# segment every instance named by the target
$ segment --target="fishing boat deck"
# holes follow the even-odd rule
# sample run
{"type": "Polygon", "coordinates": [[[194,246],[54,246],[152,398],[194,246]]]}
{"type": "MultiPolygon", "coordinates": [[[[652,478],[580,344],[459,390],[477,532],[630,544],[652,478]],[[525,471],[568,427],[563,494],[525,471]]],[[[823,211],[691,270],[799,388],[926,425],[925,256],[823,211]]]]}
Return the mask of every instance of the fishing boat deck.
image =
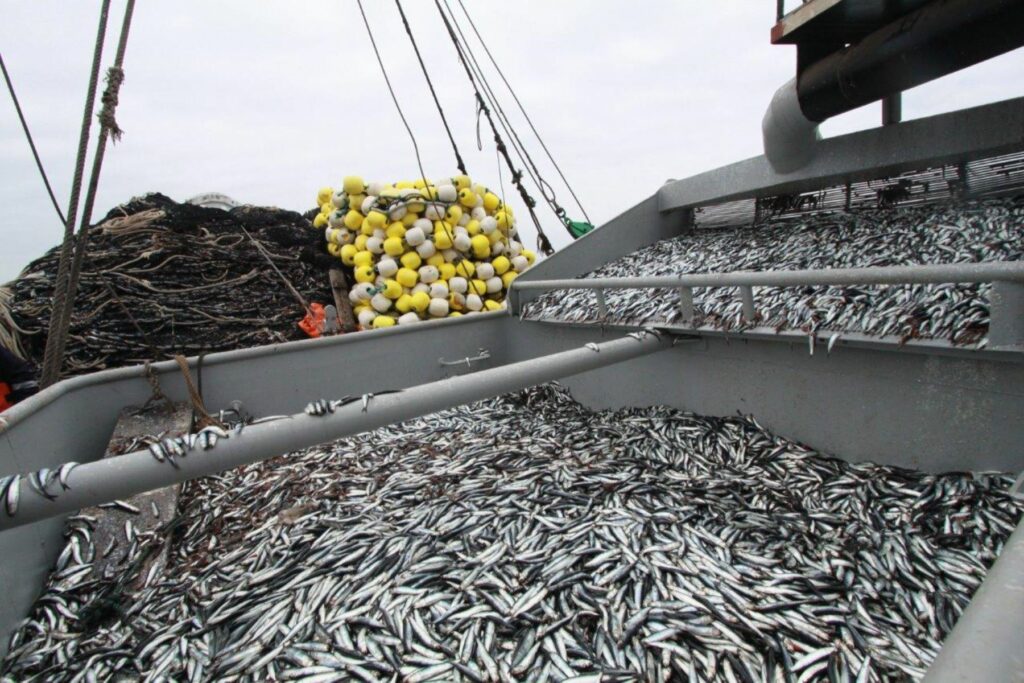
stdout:
{"type": "MultiPolygon", "coordinates": [[[[710,272],[817,269],[1008,261],[1024,259],[1024,196],[967,201],[950,200],[903,208],[866,208],[769,219],[759,224],[700,230],[652,244],[595,269],[583,277],[663,276],[710,272]]],[[[757,319],[745,320],[737,287],[695,288],[693,294],[694,319],[691,326],[737,332],[754,327],[828,335],[842,333],[909,340],[936,339],[955,345],[984,346],[988,325],[990,284],[952,284],[880,286],[757,287],[757,319]]],[[[609,290],[605,295],[606,311],[602,313],[592,292],[581,290],[547,292],[524,306],[523,313],[527,319],[579,323],[651,325],[678,323],[680,316],[677,292],[661,290],[609,290]]]]}
{"type": "Polygon", "coordinates": [[[711,418],[662,407],[593,411],[576,403],[562,387],[548,385],[407,422],[187,484],[176,533],[146,535],[133,544],[132,559],[169,543],[169,565],[131,593],[122,591],[126,576],[99,580],[88,571],[94,553],[88,517],[71,517],[69,547],[5,661],[6,675],[72,678],[78,675],[256,680],[310,676],[318,680],[558,680],[586,674],[601,680],[825,678],[891,680],[922,676],[1022,513],[1024,502],[1006,495],[1011,479],[996,473],[932,475],[870,463],[850,464],[770,433],[749,417],[711,418]]]}

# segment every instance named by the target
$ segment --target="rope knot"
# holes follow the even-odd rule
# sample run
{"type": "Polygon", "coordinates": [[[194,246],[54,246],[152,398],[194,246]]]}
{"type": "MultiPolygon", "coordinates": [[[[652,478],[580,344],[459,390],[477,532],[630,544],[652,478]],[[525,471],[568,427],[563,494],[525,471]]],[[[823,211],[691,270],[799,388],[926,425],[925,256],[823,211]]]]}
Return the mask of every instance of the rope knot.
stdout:
{"type": "Polygon", "coordinates": [[[98,116],[99,121],[102,127],[108,130],[113,141],[116,142],[120,140],[124,132],[119,126],[114,115],[118,103],[119,91],[125,76],[123,69],[117,66],[108,68],[106,79],[107,85],[101,97],[102,108],[98,116]]]}

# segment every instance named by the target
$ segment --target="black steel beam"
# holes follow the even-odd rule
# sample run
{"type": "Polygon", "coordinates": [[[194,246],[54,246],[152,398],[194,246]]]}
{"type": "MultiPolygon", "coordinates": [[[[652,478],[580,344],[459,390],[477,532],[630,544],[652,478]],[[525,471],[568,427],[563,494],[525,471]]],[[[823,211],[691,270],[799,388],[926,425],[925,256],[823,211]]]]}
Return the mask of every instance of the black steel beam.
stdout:
{"type": "Polygon", "coordinates": [[[1024,45],[1024,3],[1020,0],[936,0],[872,33],[859,42],[836,52],[805,68],[799,75],[797,90],[801,109],[808,120],[818,122],[997,56],[1024,45]]]}

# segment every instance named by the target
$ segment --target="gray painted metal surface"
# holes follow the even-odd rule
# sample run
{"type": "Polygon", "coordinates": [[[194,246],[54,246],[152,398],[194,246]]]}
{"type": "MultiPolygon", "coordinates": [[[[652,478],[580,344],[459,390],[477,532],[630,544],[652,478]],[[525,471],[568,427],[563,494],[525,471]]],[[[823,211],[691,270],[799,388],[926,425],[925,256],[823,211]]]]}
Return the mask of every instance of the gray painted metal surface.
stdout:
{"type": "MultiPolygon", "coordinates": [[[[829,285],[879,285],[961,283],[994,283],[990,315],[991,327],[989,345],[995,348],[1017,348],[1024,346],[1024,262],[993,262],[988,263],[905,266],[862,268],[714,273],[702,273],[674,276],[659,276],[536,280],[513,283],[512,290],[592,289],[596,292],[598,315],[602,318],[607,316],[604,289],[641,289],[670,288],[679,290],[682,320],[691,321],[693,312],[692,287],[738,287],[742,302],[743,320],[752,322],[756,316],[754,286],[787,287],[829,285]]],[[[512,312],[519,315],[518,297],[512,297],[512,312]]]]}
{"type": "MultiPolygon", "coordinates": [[[[1019,352],[981,353],[971,358],[965,350],[866,341],[837,346],[833,353],[809,355],[806,341],[705,332],[653,358],[641,358],[574,376],[565,382],[578,400],[594,408],[662,404],[711,415],[750,413],[772,431],[853,460],[868,460],[928,469],[1024,469],[1024,452],[1020,447],[1024,409],[1024,365],[1019,352]]],[[[407,387],[439,380],[443,375],[499,366],[612,338],[622,330],[519,321],[500,312],[345,336],[211,355],[203,363],[205,403],[214,411],[239,398],[253,415],[295,413],[312,398],[407,387]],[[439,365],[436,359],[475,357],[483,347],[491,354],[468,367],[439,365]],[[416,357],[409,358],[409,341],[415,341],[416,357]]],[[[672,184],[524,274],[518,282],[576,277],[637,248],[683,233],[692,226],[692,207],[754,196],[804,191],[860,178],[867,179],[932,164],[981,157],[1024,148],[1024,102],[1023,98],[822,142],[824,153],[801,172],[780,177],[759,157],[672,184]]],[[[61,382],[0,417],[0,475],[101,457],[121,407],[143,403],[152,393],[142,368],[125,368],[61,382]]],[[[1020,589],[1024,552],[1006,552],[941,655],[939,663],[964,661],[965,666],[952,669],[971,680],[1004,680],[1013,663],[1002,654],[1024,651],[1024,611],[1008,592],[1020,589]],[[1001,629],[997,635],[986,634],[981,627],[1001,629]]],[[[61,548],[63,521],[57,517],[0,533],[0,653],[6,648],[9,631],[28,611],[61,548]]],[[[174,400],[186,399],[185,387],[174,363],[155,364],[164,391],[174,400]]],[[[536,290],[512,289],[523,302],[536,290]]],[[[1021,546],[1019,529],[1012,548],[1021,546]]]]}
{"type": "MultiPolygon", "coordinates": [[[[576,399],[593,408],[664,405],[708,415],[750,414],[771,431],[851,461],[872,461],[935,472],[969,469],[994,469],[1016,472],[1024,468],[1024,450],[1020,447],[1024,409],[1024,365],[1020,351],[974,358],[966,351],[959,355],[940,355],[928,352],[894,352],[894,342],[890,347],[838,346],[828,355],[823,347],[810,355],[806,336],[788,341],[708,335],[679,341],[671,352],[580,375],[566,382],[576,399]]],[[[622,333],[618,330],[527,321],[509,328],[512,361],[520,350],[545,353],[622,333]]]]}
{"type": "Polygon", "coordinates": [[[624,277],[517,281],[511,286],[515,289],[604,289],[757,286],[786,287],[812,285],[878,285],[991,282],[995,281],[1024,282],[1024,262],[1000,261],[1002,262],[830,269],[761,271],[736,271],[724,273],[700,273],[672,276],[624,277]]]}
{"type": "Polygon", "coordinates": [[[764,155],[773,169],[779,173],[792,173],[808,164],[818,150],[821,137],[818,122],[809,120],[802,112],[798,96],[797,79],[794,77],[781,86],[773,96],[762,120],[762,134],[764,155]]]}
{"type": "MultiPolygon", "coordinates": [[[[526,281],[551,277],[572,277],[582,275],[624,254],[665,239],[681,235],[692,227],[692,213],[683,211],[664,215],[658,208],[657,198],[651,196],[602,226],[590,232],[547,259],[540,261],[516,279],[526,281]]],[[[516,294],[521,304],[528,301],[535,295],[525,292],[516,294]]]]}
{"type": "MultiPolygon", "coordinates": [[[[655,358],[630,360],[615,367],[586,372],[566,381],[576,398],[595,408],[663,404],[711,415],[754,414],[768,429],[852,460],[872,460],[936,471],[964,468],[1018,470],[1024,467],[1024,453],[1019,447],[1024,400],[1024,364],[989,357],[888,350],[881,347],[838,347],[830,354],[809,355],[805,338],[788,343],[765,339],[741,339],[709,335],[695,341],[685,341],[655,358]]],[[[485,347],[492,357],[472,363],[472,367],[495,367],[621,336],[622,330],[522,321],[498,313],[339,337],[212,355],[203,362],[204,392],[209,408],[218,409],[239,398],[254,415],[298,412],[308,400],[432,382],[451,372],[467,372],[458,366],[442,367],[435,360],[475,356],[485,347]],[[409,350],[411,334],[423,363],[393,364],[409,350]]],[[[12,422],[0,442],[0,473],[22,472],[75,459],[82,461],[100,457],[121,406],[145,401],[151,390],[140,367],[100,373],[59,383],[6,414],[12,422]]],[[[26,614],[62,544],[62,521],[57,518],[0,533],[0,583],[9,588],[0,594],[0,639],[26,614]]],[[[176,367],[159,363],[162,388],[175,400],[187,396],[176,367]]],[[[219,448],[190,456],[198,459],[218,453],[219,448]]]]}
{"type": "MultiPolygon", "coordinates": [[[[408,388],[400,392],[381,395],[348,404],[327,415],[316,417],[301,413],[246,428],[241,432],[222,439],[210,450],[194,450],[186,457],[177,457],[177,466],[157,461],[146,449],[77,466],[66,478],[68,490],[48,499],[35,493],[23,477],[18,513],[14,516],[0,515],[0,532],[40,520],[233,468],[434,412],[445,408],[499,395],[667,349],[670,344],[658,333],[635,334],[588,347],[563,351],[408,388]]],[[[341,397],[336,391],[329,398],[341,397]]]]}
{"type": "Polygon", "coordinates": [[[992,288],[990,317],[991,323],[989,337],[991,346],[1011,346],[1024,347],[1024,285],[1018,282],[996,282],[992,288]]]}
{"type": "Polygon", "coordinates": [[[947,639],[925,678],[925,683],[974,683],[979,681],[1024,682],[1024,650],[1021,646],[1024,632],[1024,520],[1005,544],[1000,556],[947,639]]]}
{"type": "MultiPolygon", "coordinates": [[[[351,335],[318,339],[208,355],[203,362],[203,390],[206,406],[215,411],[238,399],[255,415],[299,412],[311,398],[410,386],[466,371],[459,368],[441,368],[436,358],[474,356],[482,345],[494,352],[499,360],[482,361],[474,367],[493,367],[505,357],[507,315],[497,312],[351,335]],[[417,363],[415,353],[410,357],[408,338],[414,333],[418,352],[426,361],[417,363]]],[[[0,476],[54,466],[72,460],[89,463],[102,457],[122,407],[146,403],[153,393],[142,366],[101,372],[62,381],[4,412],[0,420],[0,476]]],[[[57,517],[0,533],[0,636],[0,653],[6,651],[9,630],[27,614],[63,545],[64,521],[57,517]]],[[[171,361],[152,364],[164,392],[174,401],[189,400],[178,366],[171,361]]]]}
{"type": "Polygon", "coordinates": [[[790,173],[777,173],[763,155],[662,186],[657,194],[659,210],[666,211],[715,204],[737,199],[804,192],[844,183],[869,180],[927,167],[1010,152],[1024,148],[1024,97],[826,139],[817,143],[814,159],[798,170],[790,173]]]}
{"type": "Polygon", "coordinates": [[[929,0],[888,0],[884,2],[865,2],[861,0],[802,0],[802,4],[798,4],[789,12],[780,18],[772,29],[771,36],[773,44],[798,44],[802,42],[850,43],[859,40],[872,31],[900,16],[908,13],[926,4],[929,0]]]}

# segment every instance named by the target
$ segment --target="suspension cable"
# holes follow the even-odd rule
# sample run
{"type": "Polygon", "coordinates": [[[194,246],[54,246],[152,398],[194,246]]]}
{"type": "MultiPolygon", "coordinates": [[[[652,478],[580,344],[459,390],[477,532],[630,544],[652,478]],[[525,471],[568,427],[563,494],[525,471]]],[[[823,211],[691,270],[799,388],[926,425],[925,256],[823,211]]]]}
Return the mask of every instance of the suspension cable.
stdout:
{"type": "Polygon", "coordinates": [[[392,100],[410,138],[412,142],[420,174],[426,184],[426,175],[424,171],[416,138],[406,118],[400,105],[383,62],[362,4],[362,0],[357,0],[357,4],[359,9],[378,63],[383,75],[392,100]]]}
{"type": "Polygon", "coordinates": [[[511,94],[519,109],[542,148],[568,190],[587,222],[591,222],[582,204],[537,130],[517,95],[496,61],[468,12],[462,0],[457,0],[462,11],[492,64],[511,94]]]}
{"type": "Polygon", "coordinates": [[[443,124],[453,149],[457,166],[463,175],[469,175],[460,153],[444,112],[437,95],[426,67],[411,30],[411,28],[403,9],[400,0],[395,0],[396,5],[401,16],[405,29],[413,48],[443,124]]]}
{"type": "Polygon", "coordinates": [[[54,286],[53,302],[43,361],[40,385],[44,388],[58,380],[60,364],[60,355],[57,351],[58,343],[57,335],[53,333],[55,324],[62,316],[66,301],[68,270],[70,266],[74,237],[74,224],[76,220],[96,92],[109,11],[110,0],[103,0],[101,7],[99,24],[83,117],[68,209],[64,223],[64,233],[54,286]]]}
{"type": "Polygon", "coordinates": [[[135,0],[127,0],[114,65],[107,71],[107,85],[102,97],[103,106],[97,116],[101,126],[83,210],[76,240],[73,258],[67,284],[67,292],[56,331],[51,320],[50,335],[57,334],[54,356],[53,381],[58,378],[77,292],[78,284],[87,247],[89,228],[108,138],[120,139],[122,132],[114,116],[118,102],[119,90],[124,78],[123,63],[135,4],[135,0]]]}
{"type": "Polygon", "coordinates": [[[546,255],[550,255],[554,251],[540,224],[533,209],[537,202],[529,194],[522,182],[522,172],[516,168],[498,131],[490,111],[477,85],[476,80],[450,21],[441,6],[439,0],[434,0],[435,5],[448,31],[450,37],[456,49],[460,62],[463,66],[474,90],[478,106],[487,119],[492,131],[497,148],[502,155],[512,175],[512,181],[528,209],[538,234],[538,246],[546,255]]]}
{"type": "Polygon", "coordinates": [[[10,76],[3,59],[2,53],[0,53],[0,66],[19,119],[38,169],[53,207],[61,221],[62,225],[66,225],[67,221],[60,207],[38,152],[18,99],[10,76]]]}
{"type": "Polygon", "coordinates": [[[468,62],[483,87],[485,95],[497,114],[499,122],[511,141],[513,150],[519,158],[532,182],[538,187],[545,202],[559,221],[572,234],[569,224],[569,220],[564,209],[559,205],[549,184],[542,178],[539,170],[516,132],[478,63],[453,13],[447,4],[447,0],[443,0],[451,17],[452,23],[461,38],[461,46],[468,58],[468,62]]]}
{"type": "Polygon", "coordinates": [[[456,41],[457,45],[467,58],[467,63],[476,79],[482,86],[484,98],[497,115],[499,123],[511,142],[513,150],[519,158],[530,178],[539,189],[546,202],[551,206],[545,187],[536,171],[536,166],[525,149],[489,84],[472,51],[451,9],[448,5],[447,0],[443,0],[444,6],[448,13],[452,25],[458,34],[456,41]]]}

